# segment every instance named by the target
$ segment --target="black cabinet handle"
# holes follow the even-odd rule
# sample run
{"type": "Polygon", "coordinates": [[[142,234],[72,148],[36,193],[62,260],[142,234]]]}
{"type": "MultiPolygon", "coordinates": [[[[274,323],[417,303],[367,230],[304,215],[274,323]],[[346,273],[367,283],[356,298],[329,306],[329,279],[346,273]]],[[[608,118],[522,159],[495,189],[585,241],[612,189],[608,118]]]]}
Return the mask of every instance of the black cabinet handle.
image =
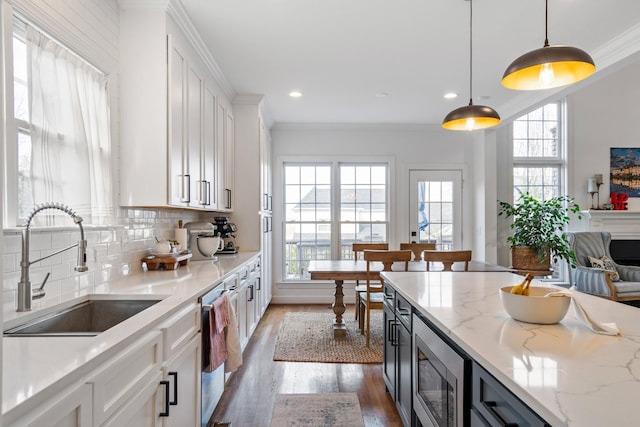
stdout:
{"type": "Polygon", "coordinates": [[[403,316],[407,316],[411,314],[411,310],[410,309],[406,309],[396,308],[396,310],[398,314],[403,316]]]}
{"type": "Polygon", "coordinates": [[[394,319],[392,325],[391,324],[392,334],[391,345],[395,347],[399,346],[398,345],[398,339],[397,334],[399,322],[394,319]]]}
{"type": "Polygon", "coordinates": [[[248,301],[253,301],[254,299],[254,285],[249,285],[250,293],[250,295],[248,301]]]}
{"type": "Polygon", "coordinates": [[[165,410],[158,415],[161,417],[168,417],[169,415],[169,381],[165,380],[161,381],[160,380],[160,385],[164,386],[165,388],[165,410]]]}
{"type": "Polygon", "coordinates": [[[168,375],[174,377],[174,384],[173,388],[174,394],[174,400],[169,402],[169,405],[177,405],[178,403],[178,372],[168,372],[168,375]]]}
{"type": "Polygon", "coordinates": [[[257,286],[256,290],[259,290],[257,291],[261,290],[261,279],[259,276],[257,279],[257,286]]]}
{"type": "Polygon", "coordinates": [[[393,333],[392,328],[393,330],[393,324],[394,320],[393,318],[387,320],[387,341],[388,341],[393,344],[393,333]]]}

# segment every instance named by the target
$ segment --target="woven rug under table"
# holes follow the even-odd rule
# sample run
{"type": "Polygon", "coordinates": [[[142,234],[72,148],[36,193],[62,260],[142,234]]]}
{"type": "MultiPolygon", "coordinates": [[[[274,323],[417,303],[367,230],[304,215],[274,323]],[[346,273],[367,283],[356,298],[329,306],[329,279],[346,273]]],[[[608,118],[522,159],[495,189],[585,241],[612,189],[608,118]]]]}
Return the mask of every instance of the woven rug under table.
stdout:
{"type": "Polygon", "coordinates": [[[276,398],[270,427],[364,427],[359,401],[356,393],[328,393],[324,394],[278,394],[276,398]]]}
{"type": "Polygon", "coordinates": [[[340,363],[382,363],[383,357],[383,339],[382,310],[371,311],[371,327],[370,348],[365,347],[365,336],[360,334],[357,321],[353,321],[353,313],[346,313],[347,320],[343,318],[346,324],[346,338],[334,338],[332,326],[335,315],[331,313],[293,312],[285,313],[277,338],[273,360],[281,361],[340,363]]]}

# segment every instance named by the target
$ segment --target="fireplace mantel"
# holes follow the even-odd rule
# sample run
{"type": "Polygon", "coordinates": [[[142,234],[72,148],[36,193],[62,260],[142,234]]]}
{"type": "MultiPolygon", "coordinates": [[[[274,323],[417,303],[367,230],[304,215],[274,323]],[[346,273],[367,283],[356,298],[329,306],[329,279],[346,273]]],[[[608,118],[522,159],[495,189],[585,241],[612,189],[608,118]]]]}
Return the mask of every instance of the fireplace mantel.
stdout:
{"type": "Polygon", "coordinates": [[[579,221],[586,231],[607,231],[611,233],[612,239],[623,240],[640,240],[640,211],[606,210],[586,210],[581,212],[583,219],[579,221]]]}

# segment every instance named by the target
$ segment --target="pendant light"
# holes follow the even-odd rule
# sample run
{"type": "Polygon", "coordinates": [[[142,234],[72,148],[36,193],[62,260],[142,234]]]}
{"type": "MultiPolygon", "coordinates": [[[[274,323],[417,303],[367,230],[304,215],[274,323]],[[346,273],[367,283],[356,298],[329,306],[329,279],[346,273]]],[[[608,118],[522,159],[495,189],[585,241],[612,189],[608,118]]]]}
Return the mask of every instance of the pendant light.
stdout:
{"type": "Polygon", "coordinates": [[[543,47],[529,52],[521,56],[511,63],[503,75],[502,85],[507,88],[517,90],[539,90],[560,87],[580,81],[591,75],[595,70],[595,64],[590,55],[578,48],[567,46],[549,46],[548,37],[548,0],[545,0],[545,39],[543,47]]]}
{"type": "Polygon", "coordinates": [[[470,76],[469,80],[470,94],[469,104],[451,111],[443,120],[442,127],[448,130],[468,130],[468,131],[487,128],[494,126],[500,123],[500,118],[497,112],[493,109],[487,106],[473,104],[472,93],[473,70],[472,65],[472,0],[470,0],[470,16],[469,25],[470,29],[469,33],[470,37],[470,51],[469,66],[470,76]]]}

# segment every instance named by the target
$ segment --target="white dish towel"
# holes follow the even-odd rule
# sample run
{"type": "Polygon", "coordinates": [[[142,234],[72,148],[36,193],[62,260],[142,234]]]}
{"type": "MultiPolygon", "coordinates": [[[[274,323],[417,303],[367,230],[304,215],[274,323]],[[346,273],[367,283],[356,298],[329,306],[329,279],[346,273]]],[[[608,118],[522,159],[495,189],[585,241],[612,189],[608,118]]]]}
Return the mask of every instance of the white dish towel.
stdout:
{"type": "Polygon", "coordinates": [[[567,296],[571,297],[574,310],[578,319],[593,331],[594,333],[615,336],[620,334],[619,328],[617,327],[616,323],[602,323],[597,321],[590,316],[571,291],[567,290],[561,290],[553,292],[545,294],[545,297],[567,296]]]}

